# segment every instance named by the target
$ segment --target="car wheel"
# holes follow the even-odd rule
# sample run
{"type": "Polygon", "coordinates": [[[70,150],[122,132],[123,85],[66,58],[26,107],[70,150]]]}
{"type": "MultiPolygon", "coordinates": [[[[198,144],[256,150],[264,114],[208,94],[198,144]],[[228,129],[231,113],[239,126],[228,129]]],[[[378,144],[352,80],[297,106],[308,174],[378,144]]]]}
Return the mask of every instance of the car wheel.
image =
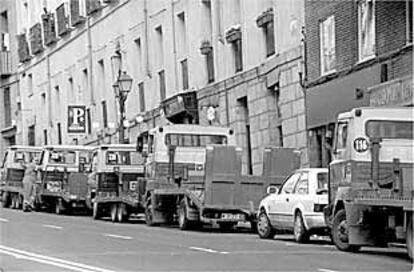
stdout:
{"type": "Polygon", "coordinates": [[[414,244],[413,238],[414,240],[413,233],[413,217],[412,214],[408,221],[407,225],[406,236],[406,241],[407,251],[408,255],[411,260],[413,259],[413,242],[414,244]]]}
{"type": "Polygon", "coordinates": [[[348,226],[346,218],[346,213],[344,209],[342,209],[335,214],[333,222],[332,231],[332,239],[335,245],[338,249],[342,251],[355,252],[359,250],[361,246],[353,245],[349,245],[348,240],[348,226]]]}
{"type": "Polygon", "coordinates": [[[303,221],[303,218],[300,212],[299,212],[297,213],[296,213],[294,221],[294,237],[296,242],[301,243],[305,243],[309,241],[309,234],[307,231],[303,221]]]}
{"type": "Polygon", "coordinates": [[[261,211],[258,218],[257,227],[257,232],[260,238],[265,239],[271,239],[274,237],[275,233],[275,231],[271,225],[270,221],[265,211],[261,211]]]}
{"type": "Polygon", "coordinates": [[[186,215],[187,211],[185,200],[181,200],[180,205],[178,211],[178,221],[179,227],[181,230],[185,230],[189,229],[190,222],[189,221],[186,215]]]}
{"type": "Polygon", "coordinates": [[[116,222],[118,221],[117,218],[118,220],[117,216],[118,210],[118,206],[115,202],[115,204],[112,204],[111,207],[110,212],[111,220],[112,222],[116,222]]]}
{"type": "Polygon", "coordinates": [[[93,203],[93,207],[92,216],[94,220],[96,220],[100,218],[100,215],[99,206],[97,202],[95,202],[93,203]]]}

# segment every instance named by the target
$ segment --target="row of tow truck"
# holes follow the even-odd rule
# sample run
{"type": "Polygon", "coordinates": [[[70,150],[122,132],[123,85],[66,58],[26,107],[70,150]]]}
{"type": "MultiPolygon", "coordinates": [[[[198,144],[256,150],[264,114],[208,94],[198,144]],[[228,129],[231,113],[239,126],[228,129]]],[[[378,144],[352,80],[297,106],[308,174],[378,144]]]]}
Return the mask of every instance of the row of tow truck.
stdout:
{"type": "MultiPolygon", "coordinates": [[[[176,224],[183,230],[199,228],[206,224],[213,224],[229,230],[241,222],[249,222],[253,231],[263,227],[261,220],[278,216],[261,206],[261,201],[266,195],[286,193],[274,188],[283,187],[286,177],[300,167],[300,152],[292,148],[264,147],[262,175],[258,176],[242,174],[242,150],[236,146],[234,131],[228,128],[187,124],[175,124],[154,128],[138,136],[135,144],[106,144],[98,146],[50,145],[42,147],[14,146],[9,148],[2,163],[0,185],[1,207],[23,208],[23,180],[25,165],[33,159],[37,161],[37,181],[35,185],[34,209],[54,211],[58,214],[69,213],[77,209],[83,209],[91,213],[94,219],[107,218],[114,222],[125,222],[133,215],[144,214],[148,226],[176,224]]],[[[412,110],[408,108],[358,108],[338,116],[332,150],[333,160],[329,168],[328,194],[329,204],[320,208],[333,241],[337,248],[344,251],[356,251],[362,246],[387,246],[394,243],[405,243],[410,257],[413,253],[413,171],[414,167],[413,146],[413,119],[412,110]]],[[[266,225],[272,228],[271,221],[265,221],[266,225]]]]}

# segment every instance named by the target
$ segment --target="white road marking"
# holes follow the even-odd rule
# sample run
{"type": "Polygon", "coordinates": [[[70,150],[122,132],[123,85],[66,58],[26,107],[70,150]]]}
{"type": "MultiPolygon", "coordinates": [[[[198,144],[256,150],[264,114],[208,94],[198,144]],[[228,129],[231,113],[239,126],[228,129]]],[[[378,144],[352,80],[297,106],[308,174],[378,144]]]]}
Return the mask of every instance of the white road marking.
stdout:
{"type": "Polygon", "coordinates": [[[213,249],[206,248],[196,247],[191,246],[193,247],[188,247],[193,250],[205,252],[212,253],[225,254],[229,254],[229,252],[222,251],[218,251],[213,249]]]}
{"type": "Polygon", "coordinates": [[[9,220],[4,218],[0,218],[0,222],[9,222],[9,220]]]}
{"type": "Polygon", "coordinates": [[[63,229],[63,227],[55,225],[51,225],[46,224],[42,225],[42,226],[49,228],[56,229],[63,229]]]}
{"type": "Polygon", "coordinates": [[[58,267],[81,272],[114,272],[114,271],[97,267],[74,262],[52,257],[47,256],[30,252],[9,247],[0,245],[0,253],[6,254],[17,258],[22,259],[30,260],[35,262],[42,263],[58,267]]]}
{"type": "Polygon", "coordinates": [[[132,240],[133,238],[129,236],[125,236],[112,234],[103,234],[104,236],[109,237],[120,239],[128,240],[132,240]]]}
{"type": "Polygon", "coordinates": [[[331,270],[327,269],[319,268],[318,271],[323,272],[337,272],[339,271],[331,270]]]}

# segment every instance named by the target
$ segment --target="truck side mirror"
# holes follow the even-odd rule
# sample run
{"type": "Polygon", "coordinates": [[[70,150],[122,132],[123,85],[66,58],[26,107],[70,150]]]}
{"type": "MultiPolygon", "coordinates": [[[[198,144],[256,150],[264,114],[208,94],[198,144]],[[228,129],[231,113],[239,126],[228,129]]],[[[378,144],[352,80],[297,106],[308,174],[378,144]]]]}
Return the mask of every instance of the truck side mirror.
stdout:
{"type": "Polygon", "coordinates": [[[271,185],[267,187],[266,192],[269,196],[269,194],[273,194],[277,193],[278,189],[276,186],[273,186],[271,185]]]}

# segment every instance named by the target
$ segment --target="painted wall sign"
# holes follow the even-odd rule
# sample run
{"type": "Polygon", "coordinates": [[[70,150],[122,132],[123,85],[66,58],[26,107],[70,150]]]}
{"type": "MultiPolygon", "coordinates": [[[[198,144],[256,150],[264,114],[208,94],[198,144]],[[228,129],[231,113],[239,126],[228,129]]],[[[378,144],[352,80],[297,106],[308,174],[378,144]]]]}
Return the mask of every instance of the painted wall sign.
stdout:
{"type": "Polygon", "coordinates": [[[86,131],[86,107],[81,105],[71,105],[73,106],[68,106],[68,133],[85,133],[86,131]]]}

